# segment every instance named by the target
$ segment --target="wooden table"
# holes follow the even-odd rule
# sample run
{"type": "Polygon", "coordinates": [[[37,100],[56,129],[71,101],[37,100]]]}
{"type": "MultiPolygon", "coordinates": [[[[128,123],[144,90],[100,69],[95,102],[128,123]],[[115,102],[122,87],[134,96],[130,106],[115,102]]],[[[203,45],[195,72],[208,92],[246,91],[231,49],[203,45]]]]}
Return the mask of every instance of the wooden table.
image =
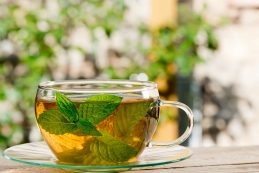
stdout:
{"type": "MultiPolygon", "coordinates": [[[[165,165],[141,170],[127,171],[126,173],[172,173],[170,172],[177,173],[236,173],[259,173],[259,146],[251,146],[247,147],[239,147],[227,148],[223,147],[207,148],[193,148],[194,154],[191,158],[184,161],[172,164],[165,165]]],[[[61,169],[39,167],[27,165],[18,164],[12,161],[9,161],[3,158],[0,158],[0,173],[67,173],[69,172],[61,169]]]]}

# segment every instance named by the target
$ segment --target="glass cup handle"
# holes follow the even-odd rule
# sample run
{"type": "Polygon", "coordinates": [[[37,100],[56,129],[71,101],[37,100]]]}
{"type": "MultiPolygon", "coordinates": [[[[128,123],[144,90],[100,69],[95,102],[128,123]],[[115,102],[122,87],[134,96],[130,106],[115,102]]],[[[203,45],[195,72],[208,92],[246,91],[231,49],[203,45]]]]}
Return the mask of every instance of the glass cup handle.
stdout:
{"type": "Polygon", "coordinates": [[[156,142],[152,141],[150,144],[152,145],[150,146],[171,146],[178,145],[185,141],[190,135],[193,127],[193,114],[190,108],[186,105],[180,102],[172,101],[165,101],[161,100],[159,106],[164,106],[177,107],[183,110],[186,114],[188,118],[188,124],[185,131],[180,137],[173,141],[167,142],[156,142]]]}

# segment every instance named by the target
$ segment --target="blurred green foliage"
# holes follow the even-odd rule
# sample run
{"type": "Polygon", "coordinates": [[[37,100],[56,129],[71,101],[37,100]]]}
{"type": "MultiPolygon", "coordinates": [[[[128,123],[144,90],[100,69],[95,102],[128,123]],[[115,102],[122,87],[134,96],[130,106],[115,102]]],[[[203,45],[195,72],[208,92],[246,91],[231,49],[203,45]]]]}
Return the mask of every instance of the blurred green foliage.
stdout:
{"type": "MultiPolygon", "coordinates": [[[[180,5],[178,11],[178,22],[177,26],[171,26],[159,28],[158,30],[152,32],[152,46],[147,50],[142,50],[146,57],[147,57],[145,65],[141,64],[139,65],[136,61],[132,61],[130,67],[123,72],[117,72],[115,68],[110,67],[107,72],[114,78],[129,78],[132,73],[139,73],[143,72],[147,74],[150,80],[156,80],[159,75],[164,76],[168,78],[176,74],[172,74],[172,69],[176,65],[178,75],[187,76],[191,75],[196,64],[201,63],[204,59],[198,52],[200,47],[206,48],[211,51],[217,50],[217,41],[213,31],[213,26],[206,21],[201,15],[194,12],[189,6],[185,5],[180,5]]],[[[140,32],[144,33],[151,32],[148,28],[141,26],[140,32]]]]}
{"type": "MultiPolygon", "coordinates": [[[[56,49],[62,49],[66,51],[70,49],[79,49],[68,42],[68,38],[74,28],[78,26],[83,26],[91,32],[98,27],[102,27],[108,36],[116,29],[122,20],[125,9],[125,3],[121,0],[114,0],[110,1],[98,0],[68,0],[46,1],[45,0],[33,2],[27,1],[27,5],[22,1],[4,1],[0,2],[0,100],[1,106],[0,115],[0,149],[10,146],[17,143],[25,142],[29,142],[31,130],[34,119],[34,99],[38,83],[43,80],[54,80],[53,70],[57,67],[55,59],[57,55],[56,49]],[[52,9],[49,8],[52,4],[52,9]]],[[[64,78],[69,79],[68,71],[64,78]]],[[[80,49],[84,53],[88,51],[80,49]]]]}

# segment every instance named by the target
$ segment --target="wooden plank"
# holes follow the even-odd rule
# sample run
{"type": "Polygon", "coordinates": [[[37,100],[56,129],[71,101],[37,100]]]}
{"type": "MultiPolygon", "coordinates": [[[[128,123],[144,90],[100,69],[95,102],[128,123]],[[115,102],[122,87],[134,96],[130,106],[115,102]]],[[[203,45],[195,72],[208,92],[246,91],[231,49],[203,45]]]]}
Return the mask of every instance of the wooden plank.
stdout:
{"type": "Polygon", "coordinates": [[[0,157],[0,173],[69,173],[69,172],[62,169],[51,168],[45,167],[33,166],[25,164],[21,164],[16,162],[5,159],[0,157]]]}
{"type": "MultiPolygon", "coordinates": [[[[259,163],[255,164],[251,164],[233,165],[222,165],[210,166],[192,167],[175,168],[165,169],[156,169],[156,168],[152,170],[144,170],[134,171],[134,173],[175,173],[258,173],[259,171],[259,163]]],[[[131,173],[131,171],[127,172],[124,173],[131,173]]]]}
{"type": "MultiPolygon", "coordinates": [[[[259,165],[259,146],[252,146],[248,147],[222,147],[200,148],[194,148],[193,151],[194,153],[192,157],[188,159],[181,162],[166,165],[162,165],[157,167],[148,168],[144,169],[150,171],[155,169],[159,169],[159,173],[161,171],[175,170],[174,171],[179,169],[179,171],[185,170],[189,170],[191,169],[196,171],[201,170],[201,171],[207,167],[210,168],[214,168],[215,166],[219,166],[223,169],[231,169],[237,166],[238,165],[242,165],[244,166],[239,169],[243,169],[247,163],[248,167],[252,164],[259,165]]],[[[257,172],[259,172],[259,168],[258,167],[257,172]]],[[[217,170],[217,168],[214,169],[217,170]]]]}
{"type": "Polygon", "coordinates": [[[228,165],[249,164],[259,164],[259,146],[252,146],[250,147],[223,147],[201,148],[194,148],[193,151],[194,153],[192,157],[184,161],[166,165],[163,165],[156,167],[149,168],[152,169],[156,168],[163,169],[185,168],[190,167],[194,168],[201,167],[223,165],[228,165]]]}
{"type": "Polygon", "coordinates": [[[191,158],[181,162],[176,163],[172,166],[177,167],[203,166],[216,165],[221,165],[236,164],[255,163],[259,163],[259,146],[251,146],[249,147],[221,147],[201,148],[195,148],[193,149],[194,153],[192,157],[191,158]]]}
{"type": "Polygon", "coordinates": [[[30,167],[24,168],[26,167],[20,167],[22,168],[9,169],[5,169],[7,170],[0,171],[0,173],[71,173],[71,171],[67,171],[62,169],[51,168],[43,167],[30,167]]]}
{"type": "MultiPolygon", "coordinates": [[[[152,170],[143,170],[127,171],[124,173],[170,173],[168,172],[179,173],[193,172],[198,173],[225,173],[258,173],[259,171],[259,163],[257,164],[252,164],[232,165],[218,165],[214,166],[194,167],[175,168],[165,169],[155,168],[152,170]]],[[[21,168],[6,169],[2,171],[0,171],[0,173],[36,173],[34,172],[41,173],[51,173],[49,172],[58,173],[68,173],[70,172],[65,170],[59,169],[50,168],[38,167],[19,167],[21,168]]]]}
{"type": "Polygon", "coordinates": [[[14,169],[21,167],[27,168],[31,166],[30,165],[20,164],[16,163],[18,162],[10,161],[8,160],[0,157],[0,173],[2,173],[3,170],[14,169]]]}

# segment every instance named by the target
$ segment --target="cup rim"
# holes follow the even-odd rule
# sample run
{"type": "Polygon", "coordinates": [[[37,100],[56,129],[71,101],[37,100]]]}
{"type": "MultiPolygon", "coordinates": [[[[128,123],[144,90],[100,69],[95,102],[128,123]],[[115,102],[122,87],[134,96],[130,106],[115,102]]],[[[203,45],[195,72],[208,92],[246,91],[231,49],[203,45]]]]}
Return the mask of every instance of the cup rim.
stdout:
{"type": "Polygon", "coordinates": [[[155,82],[147,81],[126,80],[115,79],[109,80],[90,79],[87,79],[85,80],[66,80],[48,81],[42,82],[38,85],[38,89],[49,90],[57,91],[67,93],[106,93],[125,92],[140,92],[144,91],[157,89],[157,85],[155,82]],[[113,84],[124,85],[125,87],[119,89],[115,88],[103,89],[98,88],[98,89],[87,88],[77,89],[60,89],[56,87],[60,86],[65,84],[85,85],[98,84],[113,84]],[[134,85],[134,88],[128,87],[125,86],[134,85]]]}

